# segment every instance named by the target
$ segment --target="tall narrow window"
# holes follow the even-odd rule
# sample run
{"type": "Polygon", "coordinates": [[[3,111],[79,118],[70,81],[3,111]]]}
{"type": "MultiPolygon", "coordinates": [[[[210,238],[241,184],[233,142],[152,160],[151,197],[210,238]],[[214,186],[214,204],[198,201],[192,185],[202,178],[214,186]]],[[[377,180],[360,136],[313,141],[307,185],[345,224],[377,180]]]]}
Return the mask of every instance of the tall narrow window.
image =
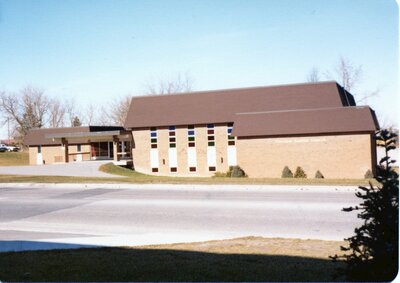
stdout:
{"type": "Polygon", "coordinates": [[[40,154],[41,152],[41,147],[40,144],[37,148],[37,149],[38,152],[36,152],[40,154]]]}
{"type": "Polygon", "coordinates": [[[196,148],[195,149],[196,143],[195,129],[194,125],[190,125],[189,124],[187,133],[188,141],[188,152],[187,150],[188,158],[188,162],[189,172],[196,172],[197,163],[197,159],[196,148]]]}
{"type": "Polygon", "coordinates": [[[214,124],[207,124],[207,135],[208,143],[208,147],[214,147],[215,145],[215,137],[214,128],[214,124]]]}
{"type": "Polygon", "coordinates": [[[151,128],[150,133],[151,148],[157,148],[157,129],[155,128],[151,128]]]}
{"type": "Polygon", "coordinates": [[[207,164],[210,172],[211,171],[216,171],[216,154],[215,139],[214,124],[207,124],[207,138],[208,142],[207,151],[207,164]]]}
{"type": "Polygon", "coordinates": [[[78,144],[77,147],[77,152],[81,152],[81,144],[78,144]]]}
{"type": "Polygon", "coordinates": [[[188,138],[188,146],[191,147],[195,147],[195,130],[194,125],[190,125],[192,126],[188,126],[188,130],[187,134],[188,138]]]}
{"type": "Polygon", "coordinates": [[[227,128],[227,133],[228,145],[231,146],[235,145],[235,138],[231,135],[233,127],[233,123],[228,123],[227,128]]]}
{"type": "Polygon", "coordinates": [[[152,127],[150,130],[150,142],[151,146],[150,153],[150,164],[151,170],[153,173],[157,173],[158,172],[159,162],[158,151],[157,147],[158,137],[157,128],[152,127]]]}
{"type": "Polygon", "coordinates": [[[235,144],[235,140],[234,136],[232,136],[233,123],[228,123],[227,128],[227,143],[228,141],[227,154],[228,164],[229,166],[233,166],[237,165],[236,149],[235,144]]]}
{"type": "Polygon", "coordinates": [[[177,168],[178,164],[177,159],[177,153],[176,144],[177,140],[176,135],[176,126],[169,126],[169,141],[168,160],[169,164],[170,172],[173,173],[177,172],[177,168]]]}
{"type": "Polygon", "coordinates": [[[176,137],[176,127],[174,126],[170,126],[169,129],[169,147],[172,148],[176,148],[176,140],[175,135],[176,137]]]}

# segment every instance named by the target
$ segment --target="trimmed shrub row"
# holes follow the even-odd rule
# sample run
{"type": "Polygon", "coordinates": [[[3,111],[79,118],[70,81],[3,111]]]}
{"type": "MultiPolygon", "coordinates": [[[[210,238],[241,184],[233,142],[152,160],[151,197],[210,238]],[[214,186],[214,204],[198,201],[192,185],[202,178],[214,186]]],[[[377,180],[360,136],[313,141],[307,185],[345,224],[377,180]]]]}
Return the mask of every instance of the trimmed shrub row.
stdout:
{"type": "MultiPolygon", "coordinates": [[[[299,166],[296,169],[295,173],[293,175],[293,173],[289,168],[288,166],[285,166],[282,172],[281,178],[307,178],[307,175],[303,169],[299,166]]],[[[323,174],[318,170],[317,171],[315,174],[314,178],[320,179],[324,178],[323,174]]]]}

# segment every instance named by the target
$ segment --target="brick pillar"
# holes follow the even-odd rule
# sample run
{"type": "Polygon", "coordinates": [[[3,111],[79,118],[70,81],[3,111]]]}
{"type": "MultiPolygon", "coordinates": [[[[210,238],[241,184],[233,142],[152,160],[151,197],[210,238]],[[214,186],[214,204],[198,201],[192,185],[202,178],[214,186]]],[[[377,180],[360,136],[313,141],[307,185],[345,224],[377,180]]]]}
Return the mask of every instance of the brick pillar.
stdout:
{"type": "Polygon", "coordinates": [[[68,163],[69,161],[69,157],[68,142],[65,138],[62,138],[62,144],[64,148],[64,157],[65,163],[68,163]]]}

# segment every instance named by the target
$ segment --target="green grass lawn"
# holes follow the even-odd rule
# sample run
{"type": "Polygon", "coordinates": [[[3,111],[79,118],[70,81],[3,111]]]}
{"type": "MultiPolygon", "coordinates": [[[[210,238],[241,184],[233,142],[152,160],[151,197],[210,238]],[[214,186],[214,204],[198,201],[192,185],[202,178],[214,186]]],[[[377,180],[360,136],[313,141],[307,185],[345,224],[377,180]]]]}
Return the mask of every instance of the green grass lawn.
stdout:
{"type": "Polygon", "coordinates": [[[218,177],[174,177],[156,176],[139,173],[133,170],[117,166],[111,163],[101,165],[99,170],[103,172],[121,176],[121,178],[112,178],[102,177],[100,178],[52,176],[6,175],[0,175],[0,183],[26,183],[30,182],[37,183],[155,183],[178,184],[245,184],[288,185],[334,185],[343,186],[350,185],[352,186],[367,185],[370,181],[376,184],[375,179],[322,179],[276,178],[240,178],[218,177]]]}
{"type": "Polygon", "coordinates": [[[309,240],[249,237],[229,240],[196,243],[163,245],[132,248],[127,247],[42,251],[16,252],[0,253],[0,279],[7,281],[45,281],[49,282],[58,281],[125,281],[232,281],[330,281],[334,280],[335,269],[340,265],[331,262],[327,256],[340,252],[339,247],[343,242],[309,240]]]}
{"type": "Polygon", "coordinates": [[[140,173],[130,169],[117,166],[111,163],[108,163],[100,166],[99,170],[106,173],[122,176],[134,182],[145,183],[178,183],[186,184],[184,183],[203,184],[260,184],[283,185],[367,185],[370,181],[375,182],[375,179],[316,179],[312,178],[308,179],[292,178],[241,178],[219,177],[169,177],[148,175],[140,173]]]}
{"type": "Polygon", "coordinates": [[[29,165],[29,156],[28,152],[0,152],[0,166],[12,166],[29,165]]]}

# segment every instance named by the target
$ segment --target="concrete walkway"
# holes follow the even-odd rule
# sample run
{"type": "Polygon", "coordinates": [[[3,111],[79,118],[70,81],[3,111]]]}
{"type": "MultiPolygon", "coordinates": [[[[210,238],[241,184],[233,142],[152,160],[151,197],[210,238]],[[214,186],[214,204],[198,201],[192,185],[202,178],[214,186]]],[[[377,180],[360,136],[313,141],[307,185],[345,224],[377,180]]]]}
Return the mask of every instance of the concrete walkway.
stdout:
{"type": "Polygon", "coordinates": [[[98,168],[103,164],[109,163],[110,159],[105,161],[93,161],[79,162],[58,164],[40,165],[18,166],[0,166],[0,174],[17,175],[26,175],[49,176],[65,176],[88,177],[120,177],[113,175],[109,174],[99,171],[98,168]]]}

